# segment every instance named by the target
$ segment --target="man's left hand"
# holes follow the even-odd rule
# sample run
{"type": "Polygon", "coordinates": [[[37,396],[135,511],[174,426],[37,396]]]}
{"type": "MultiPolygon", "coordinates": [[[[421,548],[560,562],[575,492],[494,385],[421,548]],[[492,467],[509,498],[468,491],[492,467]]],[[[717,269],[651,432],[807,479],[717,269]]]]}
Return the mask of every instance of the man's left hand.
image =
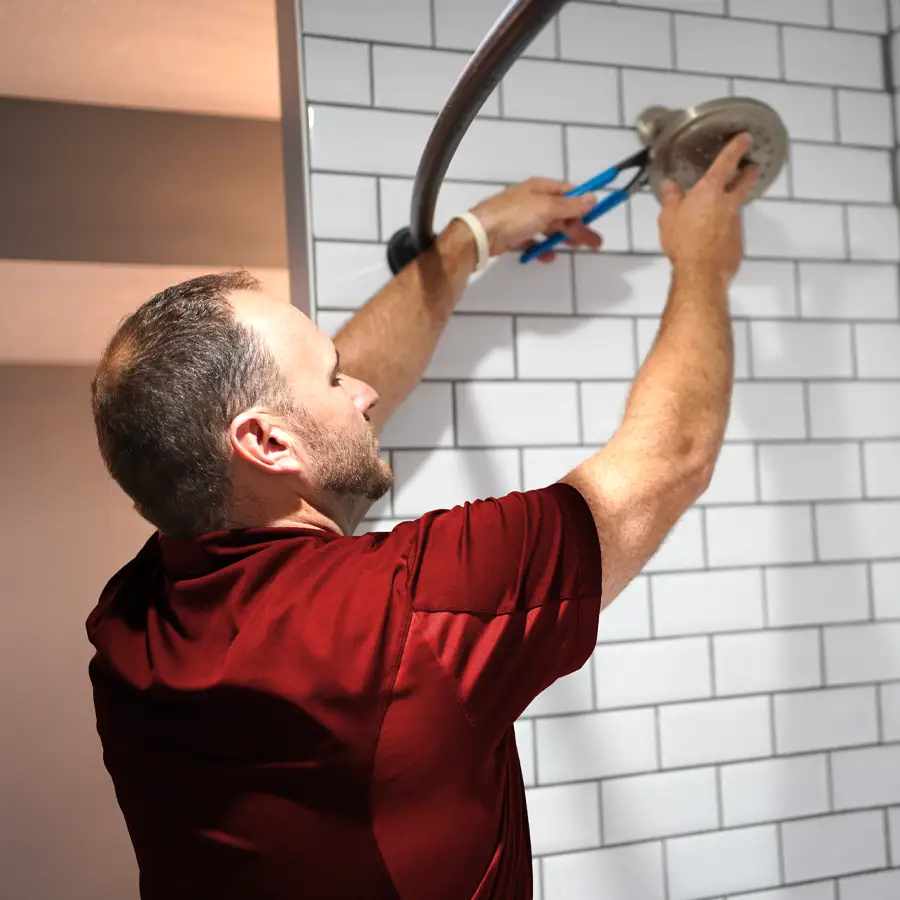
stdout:
{"type": "MultiPolygon", "coordinates": [[[[522,251],[535,244],[534,236],[540,234],[548,235],[561,230],[566,236],[568,246],[598,249],[602,246],[602,237],[580,221],[599,201],[593,194],[576,197],[565,196],[574,186],[564,182],[539,178],[532,178],[480,203],[472,211],[482,222],[489,236],[491,256],[498,256],[511,250],[522,251]]],[[[552,262],[557,254],[552,251],[538,258],[543,262],[552,262]]]]}

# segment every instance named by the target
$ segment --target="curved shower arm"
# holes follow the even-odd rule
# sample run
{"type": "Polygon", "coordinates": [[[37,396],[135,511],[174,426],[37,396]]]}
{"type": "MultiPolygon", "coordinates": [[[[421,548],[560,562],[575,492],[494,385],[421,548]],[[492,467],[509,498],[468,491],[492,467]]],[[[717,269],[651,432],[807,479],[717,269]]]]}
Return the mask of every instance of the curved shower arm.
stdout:
{"type": "Polygon", "coordinates": [[[436,121],[421,158],[413,189],[410,227],[402,229],[392,237],[388,247],[388,261],[395,274],[434,242],[433,223],[438,194],[455,153],[472,122],[489,96],[516,60],[568,0],[513,0],[474,53],[450,94],[436,121]]]}

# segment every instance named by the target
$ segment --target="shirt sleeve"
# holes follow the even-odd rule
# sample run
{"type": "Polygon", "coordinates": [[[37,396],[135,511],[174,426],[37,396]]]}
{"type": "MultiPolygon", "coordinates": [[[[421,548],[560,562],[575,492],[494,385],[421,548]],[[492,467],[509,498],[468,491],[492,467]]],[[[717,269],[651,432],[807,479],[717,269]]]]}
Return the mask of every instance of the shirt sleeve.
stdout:
{"type": "Polygon", "coordinates": [[[480,501],[450,510],[429,514],[418,521],[408,560],[408,585],[412,608],[412,627],[427,641],[443,669],[454,683],[460,701],[472,723],[508,729],[537,695],[559,678],[582,667],[595,648],[601,601],[601,557],[598,537],[591,513],[582,496],[570,485],[558,484],[541,490],[510,494],[502,499],[480,501]]]}

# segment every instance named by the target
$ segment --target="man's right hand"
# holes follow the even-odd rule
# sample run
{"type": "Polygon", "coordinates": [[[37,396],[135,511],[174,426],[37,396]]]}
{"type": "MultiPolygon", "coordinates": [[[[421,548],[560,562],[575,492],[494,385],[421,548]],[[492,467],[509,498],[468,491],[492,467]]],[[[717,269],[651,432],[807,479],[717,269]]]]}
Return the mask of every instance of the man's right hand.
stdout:
{"type": "Polygon", "coordinates": [[[754,143],[749,135],[743,133],[729,142],[700,181],[685,195],[677,183],[670,180],[662,185],[663,208],[659,218],[661,245],[676,269],[720,277],[727,283],[733,278],[739,269],[743,253],[743,238],[740,211],[755,186],[758,176],[758,167],[748,166],[735,178],[740,161],[754,143]]]}

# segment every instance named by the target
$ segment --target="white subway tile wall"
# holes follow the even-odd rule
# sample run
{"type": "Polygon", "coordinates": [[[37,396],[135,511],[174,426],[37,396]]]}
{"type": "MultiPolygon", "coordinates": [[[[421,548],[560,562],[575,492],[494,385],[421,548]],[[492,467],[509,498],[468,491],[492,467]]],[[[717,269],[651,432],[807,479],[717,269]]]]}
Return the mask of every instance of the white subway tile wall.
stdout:
{"type": "Polygon", "coordinates": [[[855,872],[864,872],[885,867],[888,862],[885,841],[884,815],[874,811],[835,815],[785,823],[781,828],[785,878],[788,882],[807,881],[855,872]]]}
{"type": "MultiPolygon", "coordinates": [[[[373,51],[374,105],[381,107],[435,112],[439,111],[470,57],[467,53],[385,46],[374,46],[373,51]],[[410,72],[416,72],[416,77],[410,78],[410,72]]],[[[481,112],[487,115],[499,115],[499,97],[495,91],[485,102],[481,112]]]]}
{"type": "Polygon", "coordinates": [[[801,756],[722,766],[721,778],[723,821],[726,826],[737,826],[827,813],[829,806],[829,787],[827,757],[823,755],[801,756]]]}
{"type": "Polygon", "coordinates": [[[758,0],[730,0],[730,11],[733,16],[767,20],[767,21],[826,26],[829,22],[829,0],[758,0]]]}
{"type": "MultiPolygon", "coordinates": [[[[765,197],[745,209],[746,259],[732,287],[737,380],[724,448],[710,487],[639,576],[602,615],[594,657],[534,700],[515,727],[533,832],[537,898],[550,900],[886,900],[900,894],[900,219],[894,200],[896,78],[888,84],[882,43],[900,24],[900,0],[579,0],[566,4],[490,95],[459,151],[439,196],[435,228],[504,186],[533,175],[581,182],[640,148],[633,122],[650,104],[682,108],[727,95],[756,97],[779,110],[791,135],[790,166],[765,197]]],[[[602,253],[563,252],[556,264],[522,266],[512,254],[473,278],[420,385],[385,432],[383,444],[395,470],[395,488],[370,514],[362,530],[384,529],[433,509],[552,484],[605,444],[619,426],[634,376],[656,337],[671,273],[657,236],[658,202],[646,191],[593,226],[607,238],[602,253]]],[[[414,175],[437,113],[458,75],[508,0],[304,0],[304,66],[309,107],[316,305],[321,327],[331,335],[390,278],[384,244],[408,222],[414,175]]]]}
{"type": "Polygon", "coordinates": [[[601,792],[605,842],[609,844],[632,842],[658,837],[713,830],[718,826],[718,798],[715,769],[703,768],[683,771],[636,776],[609,780],[603,783],[601,792]]]}

